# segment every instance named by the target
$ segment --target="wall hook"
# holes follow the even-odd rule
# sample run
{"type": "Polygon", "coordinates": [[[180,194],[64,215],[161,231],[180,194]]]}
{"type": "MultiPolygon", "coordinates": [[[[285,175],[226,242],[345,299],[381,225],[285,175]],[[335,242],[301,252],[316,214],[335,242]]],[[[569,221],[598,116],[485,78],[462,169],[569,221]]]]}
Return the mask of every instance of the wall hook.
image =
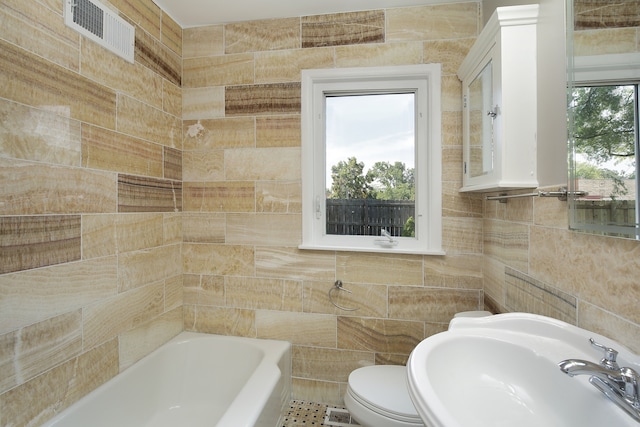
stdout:
{"type": "Polygon", "coordinates": [[[336,290],[341,291],[347,292],[348,293],[352,293],[351,291],[344,288],[343,289],[343,284],[341,280],[336,280],[333,287],[332,286],[328,292],[329,301],[336,307],[342,310],[349,311],[355,311],[359,309],[360,308],[348,308],[341,306],[337,304],[333,301],[332,292],[336,290]]]}

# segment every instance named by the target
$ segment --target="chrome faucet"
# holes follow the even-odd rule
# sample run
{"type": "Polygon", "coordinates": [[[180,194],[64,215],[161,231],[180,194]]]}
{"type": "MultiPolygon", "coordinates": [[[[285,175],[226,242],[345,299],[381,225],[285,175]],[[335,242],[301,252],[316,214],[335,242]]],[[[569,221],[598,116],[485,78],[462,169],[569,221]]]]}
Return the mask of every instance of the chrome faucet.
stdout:
{"type": "Polygon", "coordinates": [[[615,349],[610,348],[596,342],[590,337],[591,345],[603,351],[604,355],[599,364],[587,361],[574,359],[564,360],[558,364],[562,372],[572,377],[578,375],[590,375],[589,382],[637,421],[640,422],[640,374],[628,367],[619,367],[616,360],[618,353],[615,349]]]}

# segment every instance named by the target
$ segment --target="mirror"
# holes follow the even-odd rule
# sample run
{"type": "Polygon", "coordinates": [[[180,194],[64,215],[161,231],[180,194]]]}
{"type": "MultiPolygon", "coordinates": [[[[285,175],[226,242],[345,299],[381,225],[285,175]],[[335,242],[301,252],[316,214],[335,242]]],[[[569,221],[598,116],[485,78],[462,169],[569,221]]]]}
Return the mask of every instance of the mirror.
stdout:
{"type": "Polygon", "coordinates": [[[467,94],[469,130],[469,173],[470,177],[476,177],[487,174],[493,170],[494,147],[493,146],[493,119],[496,113],[493,110],[492,62],[488,62],[480,72],[469,85],[467,94]]]}
{"type": "Polygon", "coordinates": [[[614,2],[603,0],[568,0],[567,42],[569,59],[569,85],[568,100],[570,169],[569,186],[570,194],[587,191],[587,195],[570,197],[570,229],[599,234],[640,239],[640,226],[637,191],[640,186],[639,170],[639,115],[640,53],[637,47],[636,35],[640,29],[640,0],[622,0],[614,2]]]}

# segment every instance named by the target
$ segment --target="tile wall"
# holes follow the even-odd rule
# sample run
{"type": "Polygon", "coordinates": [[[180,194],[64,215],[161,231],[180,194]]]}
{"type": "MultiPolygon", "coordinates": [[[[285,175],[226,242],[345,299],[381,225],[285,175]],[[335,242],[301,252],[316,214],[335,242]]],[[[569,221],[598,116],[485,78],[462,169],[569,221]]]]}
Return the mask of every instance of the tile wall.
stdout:
{"type": "Polygon", "coordinates": [[[185,330],[291,340],[293,344],[294,399],[341,404],[349,371],[366,364],[404,363],[412,348],[426,336],[445,329],[454,312],[482,308],[482,198],[459,194],[461,147],[461,85],[455,73],[478,33],[481,21],[478,2],[449,4],[248,22],[184,29],[183,54],[184,145],[183,158],[183,255],[185,330]],[[433,257],[297,250],[301,240],[300,89],[301,69],[433,63],[443,63],[443,73],[444,245],[447,256],[433,257]],[[359,307],[359,311],[341,311],[330,304],[326,294],[337,278],[353,293],[336,295],[340,306],[359,307]]]}
{"type": "Polygon", "coordinates": [[[182,134],[182,29],[150,1],[115,0],[110,3],[136,28],[135,64],[130,64],[64,26],[62,0],[2,0],[0,7],[0,426],[36,426],[121,371],[183,329],[181,244],[182,240],[182,134]]]}

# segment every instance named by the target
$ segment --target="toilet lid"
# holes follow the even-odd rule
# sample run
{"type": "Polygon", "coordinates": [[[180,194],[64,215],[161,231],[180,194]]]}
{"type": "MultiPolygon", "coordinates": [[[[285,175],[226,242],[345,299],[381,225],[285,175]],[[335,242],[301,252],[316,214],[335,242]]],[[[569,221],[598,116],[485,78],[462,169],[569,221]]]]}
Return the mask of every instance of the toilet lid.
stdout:
{"type": "Polygon", "coordinates": [[[410,398],[407,387],[406,366],[388,365],[376,365],[357,369],[350,373],[348,383],[353,395],[364,403],[395,418],[413,420],[421,424],[422,422],[410,398]]]}

